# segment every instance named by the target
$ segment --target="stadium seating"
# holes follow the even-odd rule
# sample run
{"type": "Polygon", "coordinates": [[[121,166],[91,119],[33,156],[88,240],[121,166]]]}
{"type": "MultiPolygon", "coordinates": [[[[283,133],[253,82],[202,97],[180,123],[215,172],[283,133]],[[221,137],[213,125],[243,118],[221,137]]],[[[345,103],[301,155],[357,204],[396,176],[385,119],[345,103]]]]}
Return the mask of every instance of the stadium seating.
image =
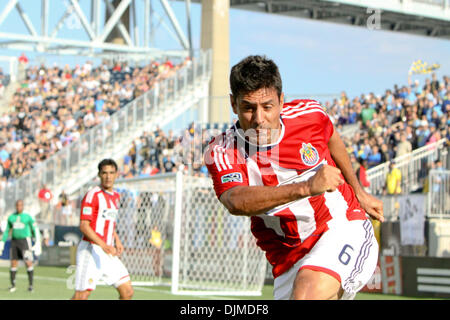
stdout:
{"type": "Polygon", "coordinates": [[[4,134],[0,137],[1,169],[2,182],[0,186],[0,210],[3,214],[13,210],[15,197],[31,198],[24,203],[37,215],[34,195],[43,183],[49,184],[56,195],[67,188],[76,188],[94,178],[96,163],[106,155],[113,158],[121,157],[134,136],[141,133],[145,126],[155,126],[154,122],[165,123],[197,102],[198,97],[203,93],[210,75],[209,62],[210,54],[207,50],[192,60],[188,59],[176,65],[169,61],[132,69],[122,68],[110,71],[103,65],[95,68],[88,62],[82,66],[77,66],[73,69],[41,66],[27,68],[28,75],[11,102],[13,110],[0,118],[0,129],[4,134]],[[111,81],[112,73],[120,73],[124,80],[121,84],[111,81]]]}
{"type": "Polygon", "coordinates": [[[74,69],[45,66],[30,66],[26,71],[26,79],[20,85],[11,102],[11,113],[3,115],[0,121],[0,131],[4,133],[0,138],[0,147],[2,154],[0,161],[0,175],[8,180],[17,178],[34,167],[38,161],[43,161],[58,151],[64,146],[79,137],[81,133],[102,121],[107,114],[111,115],[132,100],[151,88],[156,82],[164,79],[185,64],[174,65],[170,62],[161,64],[154,62],[141,68],[116,65],[116,69],[107,67],[106,62],[94,68],[89,61],[82,66],[77,65],[74,69]],[[73,86],[76,90],[69,88],[73,86]]]}

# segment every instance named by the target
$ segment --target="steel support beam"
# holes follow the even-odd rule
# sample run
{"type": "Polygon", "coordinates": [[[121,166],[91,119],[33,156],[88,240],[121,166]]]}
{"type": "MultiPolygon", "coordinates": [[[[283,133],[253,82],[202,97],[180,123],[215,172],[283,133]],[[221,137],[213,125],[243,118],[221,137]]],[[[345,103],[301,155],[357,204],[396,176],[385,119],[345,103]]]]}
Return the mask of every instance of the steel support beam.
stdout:
{"type": "MultiPolygon", "coordinates": [[[[126,28],[123,24],[120,19],[121,15],[118,20],[117,25],[119,31],[125,40],[128,45],[132,47],[133,43],[129,34],[126,28]]],[[[105,0],[105,4],[107,7],[108,12],[111,14],[111,18],[114,12],[114,8],[112,4],[107,0],[105,0]]]]}
{"type": "Polygon", "coordinates": [[[32,10],[40,10],[40,14],[27,14],[31,7],[26,5],[28,0],[2,0],[0,4],[0,47],[9,49],[30,51],[53,52],[57,54],[76,53],[99,55],[104,51],[110,54],[125,54],[142,55],[147,54],[147,58],[164,51],[150,47],[153,43],[153,36],[159,25],[163,26],[176,43],[181,46],[181,51],[171,50],[171,57],[185,57],[192,54],[192,40],[190,20],[190,0],[186,1],[186,16],[188,20],[188,40],[186,37],[168,0],[159,0],[161,5],[156,12],[151,3],[158,0],[124,0],[111,2],[111,0],[91,0],[87,7],[79,0],[40,0],[32,10]],[[61,31],[72,27],[67,24],[71,18],[76,19],[82,29],[86,34],[63,38],[61,31]],[[20,28],[10,27],[11,16],[15,8],[20,16],[18,23],[23,23],[26,28],[25,32],[20,28]],[[123,42],[119,43],[112,43],[109,39],[115,32],[115,28],[123,42]],[[124,21],[124,13],[130,11],[130,25],[124,21]],[[63,12],[61,16],[55,16],[55,12],[63,12]],[[103,14],[107,15],[107,19],[103,21],[103,14]],[[163,10],[167,16],[161,17],[163,10]],[[8,28],[5,28],[5,20],[8,24],[8,28]],[[153,25],[152,20],[159,21],[153,25]]]}
{"type": "Polygon", "coordinates": [[[129,6],[131,2],[131,0],[122,0],[119,5],[114,11],[110,18],[108,20],[106,24],[102,34],[96,39],[96,42],[104,42],[109,34],[110,34],[112,30],[118,23],[120,19],[125,11],[129,6]]]}
{"type": "Polygon", "coordinates": [[[170,5],[167,0],[160,0],[161,3],[171,23],[174,28],[180,42],[180,43],[184,48],[185,49],[189,49],[189,43],[186,38],[170,5]]]}

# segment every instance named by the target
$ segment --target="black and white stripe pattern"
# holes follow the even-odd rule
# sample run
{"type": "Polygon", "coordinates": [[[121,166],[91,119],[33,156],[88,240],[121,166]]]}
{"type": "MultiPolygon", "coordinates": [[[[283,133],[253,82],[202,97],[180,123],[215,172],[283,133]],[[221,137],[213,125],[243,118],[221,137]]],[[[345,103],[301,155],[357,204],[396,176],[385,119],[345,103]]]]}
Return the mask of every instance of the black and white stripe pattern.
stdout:
{"type": "Polygon", "coordinates": [[[364,265],[370,255],[370,251],[373,245],[373,231],[370,220],[365,220],[363,224],[363,228],[365,229],[365,239],[361,247],[359,252],[353,269],[349,277],[345,280],[343,284],[343,288],[345,291],[352,292],[354,291],[356,287],[360,285],[359,283],[355,283],[355,279],[360,275],[363,270],[364,265]]]}

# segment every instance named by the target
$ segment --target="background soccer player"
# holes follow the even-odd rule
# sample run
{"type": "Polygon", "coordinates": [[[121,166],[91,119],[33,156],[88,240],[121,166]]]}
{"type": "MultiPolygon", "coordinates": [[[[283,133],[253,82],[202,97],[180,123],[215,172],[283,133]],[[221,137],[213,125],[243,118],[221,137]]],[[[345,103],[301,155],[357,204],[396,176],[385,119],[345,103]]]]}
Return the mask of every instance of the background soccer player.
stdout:
{"type": "Polygon", "coordinates": [[[285,104],[278,67],[273,61],[260,56],[249,56],[233,67],[230,74],[231,102],[233,111],[238,117],[238,122],[223,134],[214,138],[205,153],[205,162],[212,177],[217,196],[231,214],[251,217],[251,229],[260,247],[273,267],[275,299],[351,299],[369,281],[375,269],[378,257],[378,245],[369,219],[366,213],[377,219],[383,220],[383,208],[381,202],[364,191],[354,173],[346,149],[325,110],[315,100],[296,100],[285,104]]]}
{"type": "Polygon", "coordinates": [[[2,255],[5,244],[9,236],[9,231],[12,230],[11,241],[11,258],[10,279],[11,283],[10,292],[16,292],[16,276],[18,265],[18,260],[23,259],[27,268],[27,272],[29,281],[29,286],[28,291],[33,292],[33,275],[34,271],[33,262],[33,251],[38,257],[41,253],[40,234],[35,221],[31,216],[23,211],[24,207],[23,200],[16,200],[16,212],[8,217],[6,229],[0,242],[0,255],[2,255]],[[35,240],[35,245],[32,246],[31,240],[32,236],[35,240]]]}
{"type": "Polygon", "coordinates": [[[116,162],[111,159],[104,159],[98,165],[98,175],[100,179],[100,185],[93,188],[87,192],[83,199],[81,207],[80,223],[80,227],[83,237],[78,246],[77,251],[77,262],[75,280],[75,293],[72,299],[77,300],[86,300],[95,288],[99,280],[103,279],[107,284],[112,285],[116,288],[119,294],[119,298],[125,300],[131,299],[133,295],[133,289],[128,271],[119,258],[124,248],[116,232],[116,221],[118,210],[120,195],[112,189],[118,173],[118,168],[116,162]]]}

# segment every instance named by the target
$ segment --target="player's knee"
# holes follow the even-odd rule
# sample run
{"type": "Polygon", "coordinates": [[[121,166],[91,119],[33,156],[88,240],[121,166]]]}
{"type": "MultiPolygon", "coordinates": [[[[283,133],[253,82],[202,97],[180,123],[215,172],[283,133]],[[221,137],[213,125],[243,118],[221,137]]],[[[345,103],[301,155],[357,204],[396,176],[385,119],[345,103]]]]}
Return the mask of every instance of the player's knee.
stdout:
{"type": "Polygon", "coordinates": [[[128,300],[132,299],[132,298],[134,294],[134,289],[130,286],[126,286],[128,287],[123,288],[120,291],[120,299],[123,300],[128,300]]]}
{"type": "Polygon", "coordinates": [[[338,299],[340,290],[340,282],[328,275],[320,272],[316,272],[311,270],[304,270],[299,273],[295,281],[291,297],[291,299],[296,300],[323,300],[338,299]]]}
{"type": "Polygon", "coordinates": [[[73,295],[72,300],[87,300],[90,294],[90,291],[77,291],[74,293],[74,297],[73,295]]]}
{"type": "Polygon", "coordinates": [[[335,290],[331,290],[328,288],[319,288],[311,289],[310,287],[310,290],[299,290],[293,291],[291,298],[293,300],[334,300],[338,299],[338,292],[333,291],[335,290]]]}

